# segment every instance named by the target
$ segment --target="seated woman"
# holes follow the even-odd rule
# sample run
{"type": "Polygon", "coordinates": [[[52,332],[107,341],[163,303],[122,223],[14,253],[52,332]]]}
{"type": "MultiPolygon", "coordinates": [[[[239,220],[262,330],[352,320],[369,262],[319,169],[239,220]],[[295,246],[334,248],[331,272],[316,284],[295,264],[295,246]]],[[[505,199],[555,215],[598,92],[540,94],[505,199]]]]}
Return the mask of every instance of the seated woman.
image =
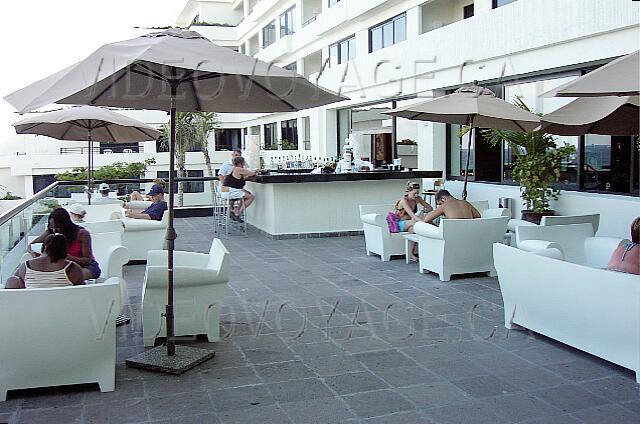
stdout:
{"type": "Polygon", "coordinates": [[[256,176],[256,172],[246,168],[246,163],[243,157],[237,156],[232,159],[233,168],[231,172],[225,176],[223,186],[229,188],[229,192],[222,191],[221,194],[230,199],[244,199],[244,202],[234,202],[236,203],[233,207],[232,219],[242,222],[241,218],[240,218],[243,212],[254,200],[255,196],[244,188],[247,179],[251,178],[256,176]]]}
{"type": "Polygon", "coordinates": [[[640,275],[640,216],[633,221],[631,225],[631,242],[620,246],[614,251],[607,266],[607,269],[615,271],[623,272],[640,275]]]}
{"type": "Polygon", "coordinates": [[[62,287],[73,285],[83,285],[84,281],[83,270],[78,264],[66,259],[68,253],[67,248],[67,241],[65,236],[61,234],[50,234],[44,239],[43,246],[43,253],[39,257],[27,261],[20,266],[14,275],[7,280],[5,289],[20,289],[62,287]]]}
{"type": "Polygon", "coordinates": [[[66,259],[81,266],[84,279],[95,279],[99,277],[101,273],[99,266],[92,253],[91,237],[88,231],[82,227],[73,223],[67,211],[63,208],[56,208],[50,215],[48,221],[48,229],[41,235],[29,244],[27,249],[34,257],[39,255],[31,249],[31,244],[44,242],[47,237],[52,234],[59,233],[65,236],[67,244],[67,254],[66,259]]]}
{"type": "MultiPolygon", "coordinates": [[[[413,233],[413,227],[415,223],[421,220],[421,216],[425,213],[434,210],[419,194],[420,187],[419,183],[409,182],[406,188],[406,192],[402,198],[395,204],[395,213],[399,220],[398,225],[400,232],[406,231],[407,232],[413,233]],[[423,209],[418,215],[418,205],[422,205],[423,209]]],[[[414,252],[415,246],[415,242],[410,242],[410,259],[413,263],[418,259],[414,252]]]]}

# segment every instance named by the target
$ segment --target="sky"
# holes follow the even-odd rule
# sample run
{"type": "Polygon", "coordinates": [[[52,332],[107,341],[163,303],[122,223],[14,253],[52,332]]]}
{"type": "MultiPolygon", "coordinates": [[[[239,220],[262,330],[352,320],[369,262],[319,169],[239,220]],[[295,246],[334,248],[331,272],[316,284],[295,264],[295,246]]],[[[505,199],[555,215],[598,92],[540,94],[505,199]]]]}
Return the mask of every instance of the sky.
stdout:
{"type": "MultiPolygon", "coordinates": [[[[27,0],[25,1],[5,1],[1,3],[0,10],[2,18],[0,26],[0,98],[66,67],[86,57],[103,44],[129,39],[135,36],[133,28],[137,26],[143,27],[172,25],[185,5],[186,0],[42,0],[27,0]]],[[[4,100],[0,99],[0,144],[9,136],[15,134],[11,124],[21,118],[13,107],[4,100]]]]}

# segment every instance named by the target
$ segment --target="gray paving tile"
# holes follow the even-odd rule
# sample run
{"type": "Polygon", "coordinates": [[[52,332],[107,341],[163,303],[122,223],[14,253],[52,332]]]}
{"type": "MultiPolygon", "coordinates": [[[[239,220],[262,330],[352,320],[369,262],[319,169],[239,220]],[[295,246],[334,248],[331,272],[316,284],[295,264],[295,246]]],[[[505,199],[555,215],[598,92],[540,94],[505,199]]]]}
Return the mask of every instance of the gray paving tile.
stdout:
{"type": "Polygon", "coordinates": [[[304,359],[310,359],[328,356],[343,354],[342,348],[335,344],[332,340],[313,343],[291,343],[289,346],[295,353],[304,359]]]}
{"type": "Polygon", "coordinates": [[[493,376],[487,375],[482,376],[472,377],[452,381],[452,383],[464,391],[470,396],[476,398],[482,398],[513,393],[517,391],[515,387],[504,381],[493,376]]]}
{"type": "Polygon", "coordinates": [[[304,400],[315,399],[335,396],[320,379],[314,378],[308,379],[294,380],[278,383],[273,383],[268,385],[270,391],[275,399],[281,403],[294,402],[304,400]]]}
{"type": "Polygon", "coordinates": [[[336,355],[332,356],[328,356],[317,358],[313,358],[308,360],[304,360],[305,365],[306,365],[315,371],[319,376],[328,376],[342,374],[349,372],[364,371],[362,364],[351,355],[336,355]]]}
{"type": "Polygon", "coordinates": [[[387,388],[390,386],[379,378],[367,371],[363,372],[347,373],[325,378],[325,384],[336,392],[341,395],[374,390],[379,389],[387,388]]]}
{"type": "Polygon", "coordinates": [[[433,422],[425,417],[421,412],[415,411],[409,411],[407,412],[401,412],[374,418],[364,420],[364,423],[369,424],[432,424],[433,422]]]}
{"type": "Polygon", "coordinates": [[[567,362],[547,365],[545,368],[570,380],[575,381],[584,381],[597,379],[615,374],[617,370],[614,365],[601,360],[592,360],[580,358],[574,358],[574,360],[567,362]]]}
{"type": "Polygon", "coordinates": [[[90,424],[115,424],[129,422],[141,422],[149,420],[149,408],[145,399],[122,399],[97,404],[85,405],[83,415],[85,423],[90,424]]]}
{"type": "Polygon", "coordinates": [[[244,409],[249,409],[256,406],[260,406],[273,405],[275,401],[264,384],[249,386],[217,390],[209,392],[209,396],[216,411],[225,411],[244,409]]]}
{"type": "Polygon", "coordinates": [[[254,364],[263,364],[277,362],[289,361],[295,359],[295,355],[288,348],[278,349],[272,349],[267,348],[263,349],[248,350],[244,352],[246,357],[248,361],[254,364]]]}
{"type": "Polygon", "coordinates": [[[375,374],[394,387],[404,387],[417,384],[425,384],[444,380],[442,377],[434,373],[423,369],[416,365],[414,366],[405,366],[381,369],[374,370],[375,374]]]}
{"type": "Polygon", "coordinates": [[[81,423],[82,406],[68,406],[64,407],[56,407],[40,409],[20,410],[16,422],[18,424],[40,424],[63,423],[75,424],[76,423],[81,423]]]}
{"type": "Polygon", "coordinates": [[[517,393],[485,399],[486,403],[494,408],[494,412],[499,416],[506,419],[510,422],[517,422],[537,417],[555,417],[562,414],[561,410],[538,398],[530,394],[524,393],[517,393]]]}
{"type": "Polygon", "coordinates": [[[556,387],[544,389],[533,393],[538,397],[565,412],[570,413],[596,406],[607,404],[607,400],[594,395],[577,385],[564,385],[556,387]]]}
{"type": "Polygon", "coordinates": [[[217,413],[223,424],[283,424],[291,422],[284,411],[278,405],[267,405],[263,406],[259,405],[248,409],[228,410],[217,413]]]}
{"type": "Polygon", "coordinates": [[[368,418],[390,414],[396,412],[410,410],[414,409],[413,405],[395,392],[390,390],[380,390],[343,396],[343,398],[356,414],[360,417],[368,418]]]}
{"type": "Polygon", "coordinates": [[[376,351],[354,354],[353,357],[357,360],[361,362],[370,369],[375,371],[380,370],[404,366],[416,366],[415,362],[399,351],[394,349],[387,349],[389,350],[376,351]]]}
{"type": "Polygon", "coordinates": [[[348,408],[345,402],[339,398],[335,397],[324,397],[324,398],[304,400],[295,402],[281,403],[281,407],[285,410],[290,418],[297,424],[337,424],[346,422],[355,416],[348,408]]]}
{"type": "Polygon", "coordinates": [[[160,424],[218,424],[221,422],[216,414],[212,413],[207,414],[198,414],[167,419],[150,421],[147,423],[160,424]]]}
{"type": "Polygon", "coordinates": [[[202,380],[204,388],[208,390],[213,390],[259,384],[261,382],[252,367],[246,367],[213,369],[209,369],[201,371],[200,376],[202,380]]]}
{"type": "Polygon", "coordinates": [[[460,404],[445,406],[439,408],[429,409],[425,411],[427,416],[442,424],[492,424],[507,423],[509,421],[499,416],[491,406],[481,401],[474,401],[460,404]]]}
{"type": "Polygon", "coordinates": [[[567,381],[561,378],[547,370],[541,367],[533,366],[526,366],[516,369],[504,370],[500,369],[495,375],[499,378],[505,381],[516,388],[526,391],[536,390],[542,388],[562,385],[567,381]]]}
{"type": "Polygon", "coordinates": [[[290,361],[286,362],[281,362],[272,364],[260,365],[256,365],[255,368],[261,379],[266,383],[276,382],[314,377],[317,375],[314,372],[306,366],[300,361],[290,361]]]}
{"type": "Polygon", "coordinates": [[[485,375],[486,371],[481,367],[469,359],[453,359],[451,360],[435,361],[424,364],[424,367],[448,379],[459,379],[478,376],[485,375]]]}
{"type": "Polygon", "coordinates": [[[631,424],[640,422],[640,416],[628,410],[616,405],[608,404],[588,409],[573,413],[571,415],[579,419],[586,424],[599,424],[622,423],[627,423],[631,424]]]}
{"type": "Polygon", "coordinates": [[[213,408],[207,392],[201,391],[199,392],[187,392],[174,395],[151,396],[148,400],[148,405],[151,418],[156,419],[176,418],[198,414],[213,413],[213,408]]]}
{"type": "Polygon", "coordinates": [[[449,382],[442,381],[397,389],[400,393],[408,398],[418,406],[423,409],[427,409],[463,403],[470,401],[471,399],[464,391],[449,382]]]}

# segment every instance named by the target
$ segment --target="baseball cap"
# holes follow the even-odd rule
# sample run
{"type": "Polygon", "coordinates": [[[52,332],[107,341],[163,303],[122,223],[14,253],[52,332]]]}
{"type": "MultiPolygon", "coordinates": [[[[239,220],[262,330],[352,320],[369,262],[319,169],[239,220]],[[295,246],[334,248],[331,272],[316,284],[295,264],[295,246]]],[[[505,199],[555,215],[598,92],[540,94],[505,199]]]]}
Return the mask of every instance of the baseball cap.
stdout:
{"type": "Polygon", "coordinates": [[[75,203],[70,206],[68,210],[71,213],[82,216],[86,214],[86,211],[82,205],[78,203],[75,203]]]}
{"type": "Polygon", "coordinates": [[[110,190],[110,188],[109,184],[105,183],[101,183],[99,187],[99,191],[106,191],[110,190]]]}
{"type": "Polygon", "coordinates": [[[164,194],[164,191],[162,187],[158,184],[154,184],[151,188],[147,195],[152,196],[160,194],[164,194]]]}

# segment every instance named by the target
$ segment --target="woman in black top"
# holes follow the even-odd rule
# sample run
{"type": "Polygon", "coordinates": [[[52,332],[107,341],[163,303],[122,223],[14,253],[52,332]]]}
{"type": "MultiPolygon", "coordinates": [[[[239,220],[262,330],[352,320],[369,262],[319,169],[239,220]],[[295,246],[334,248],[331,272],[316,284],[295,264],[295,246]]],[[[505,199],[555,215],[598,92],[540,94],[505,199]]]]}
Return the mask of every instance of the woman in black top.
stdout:
{"type": "Polygon", "coordinates": [[[237,220],[239,219],[243,212],[254,200],[255,196],[246,190],[244,188],[247,179],[256,176],[256,172],[245,168],[246,163],[243,157],[239,156],[233,159],[232,163],[234,167],[230,173],[226,175],[223,184],[223,186],[229,187],[229,197],[232,199],[244,199],[244,202],[238,202],[234,205],[232,217],[237,220]]]}

